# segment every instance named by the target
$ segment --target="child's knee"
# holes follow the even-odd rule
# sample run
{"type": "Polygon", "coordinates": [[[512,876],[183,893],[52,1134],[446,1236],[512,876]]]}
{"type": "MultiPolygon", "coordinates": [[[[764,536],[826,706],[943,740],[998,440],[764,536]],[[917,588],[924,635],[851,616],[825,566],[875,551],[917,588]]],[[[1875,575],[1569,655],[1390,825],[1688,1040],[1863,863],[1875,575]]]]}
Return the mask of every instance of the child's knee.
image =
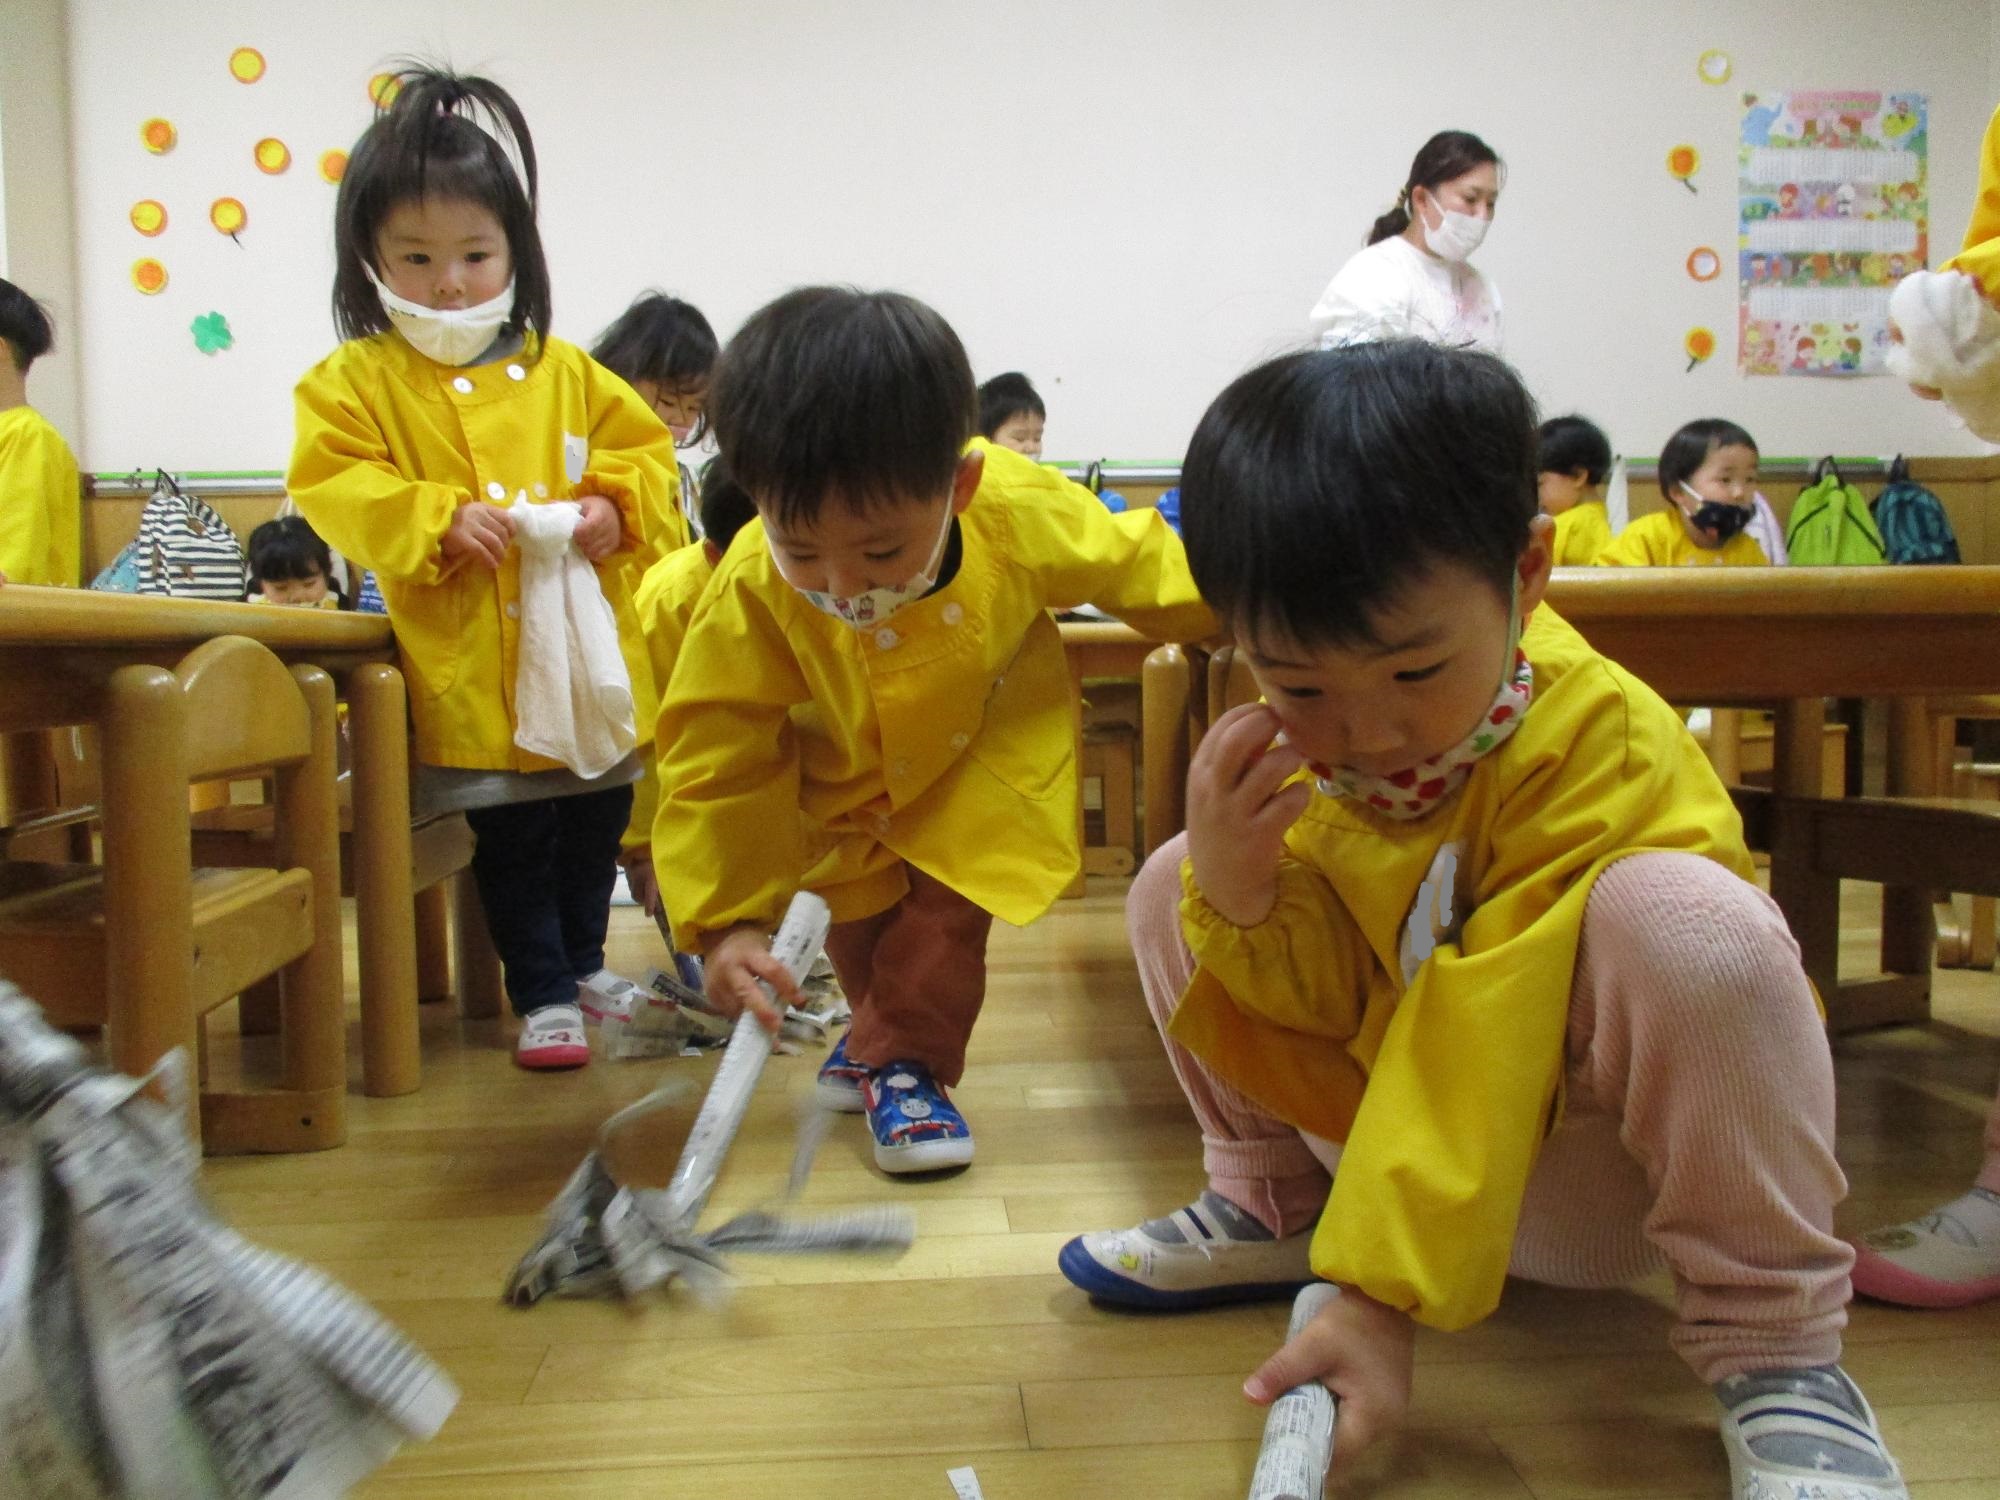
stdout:
{"type": "Polygon", "coordinates": [[[1798,1001],[1810,1009],[1810,996],[1796,944],[1775,905],[1762,892],[1711,860],[1688,853],[1649,853],[1618,860],[1600,875],[1585,913],[1583,961],[1593,969],[1593,979],[1641,980],[1649,1002],[1739,1015],[1756,1008],[1752,1002],[1798,1001]]]}
{"type": "Polygon", "coordinates": [[[1178,913],[1181,896],[1180,868],[1186,855],[1187,836],[1184,832],[1176,835],[1161,846],[1145,861],[1128,890],[1126,913],[1128,934],[1136,950],[1163,929],[1178,933],[1178,913]]]}

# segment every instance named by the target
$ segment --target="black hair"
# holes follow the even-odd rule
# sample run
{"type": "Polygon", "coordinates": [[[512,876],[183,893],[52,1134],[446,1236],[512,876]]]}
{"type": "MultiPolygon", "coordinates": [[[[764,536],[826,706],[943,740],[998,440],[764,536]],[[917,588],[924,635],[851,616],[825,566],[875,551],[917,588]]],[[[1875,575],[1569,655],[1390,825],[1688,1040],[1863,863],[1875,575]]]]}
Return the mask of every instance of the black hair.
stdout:
{"type": "Polygon", "coordinates": [[[1551,419],[1543,423],[1539,431],[1538,470],[1570,476],[1583,471],[1590,486],[1602,485],[1609,474],[1613,461],[1611,446],[1602,430],[1586,418],[1572,414],[1551,419]]]}
{"type": "Polygon", "coordinates": [[[978,427],[980,434],[990,439],[1010,420],[1025,413],[1046,420],[1045,404],[1026,375],[1020,372],[1007,372],[991,378],[979,386],[977,393],[979,402],[978,427]]]}
{"type": "Polygon", "coordinates": [[[254,581],[308,581],[316,576],[324,577],[330,589],[334,583],[331,550],[303,517],[292,515],[265,521],[251,531],[246,548],[251,575],[254,581]]]}
{"type": "MultiPolygon", "coordinates": [[[[594,359],[630,383],[647,380],[665,389],[707,386],[720,348],[708,319],[689,302],[653,290],[641,294],[599,337],[591,352],[594,359]]],[[[705,412],[687,441],[697,443],[708,429],[705,412]]]]}
{"type": "Polygon", "coordinates": [[[1189,563],[1202,595],[1224,620],[1253,639],[1268,635],[1307,646],[1379,645],[1373,617],[1439,565],[1461,564],[1509,598],[1537,507],[1535,406],[1515,372],[1493,355],[1401,339],[1281,356],[1237,379],[1209,406],[1191,441],[1182,473],[1181,522],[1189,563]]]}
{"type": "Polygon", "coordinates": [[[1742,427],[1725,419],[1707,418],[1689,422],[1676,431],[1663,447],[1658,463],[1658,482],[1662,493],[1672,505],[1678,506],[1678,488],[1695,474],[1711,454],[1722,447],[1745,446],[1755,454],[1759,452],[1755,439],[1742,427]]]}
{"type": "Polygon", "coordinates": [[[1500,157],[1479,136],[1466,131],[1449,130],[1436,133],[1418,150],[1394,207],[1374,221],[1367,243],[1371,245],[1404,233],[1411,223],[1411,201],[1414,190],[1421,187],[1431,191],[1483,165],[1500,165],[1500,157]]]}
{"type": "Polygon", "coordinates": [[[902,293],[822,286],[793,290],[755,313],[729,343],[716,367],[708,407],[723,458],[743,488],[784,526],[812,519],[830,499],[857,510],[940,495],[951,486],[963,449],[975,430],[977,403],[970,365],[961,342],[946,321],[927,305],[902,293]]]}
{"type": "Polygon", "coordinates": [[[750,496],[735,479],[722,459],[718,457],[710,462],[703,471],[698,508],[704,538],[719,551],[726,551],[739,530],[756,516],[756,507],[750,496]]]}
{"type": "Polygon", "coordinates": [[[341,180],[336,203],[333,317],[342,339],[358,339],[387,331],[391,326],[368,272],[379,271],[377,241],[382,222],[396,205],[411,200],[459,200],[477,204],[497,217],[507,237],[514,282],[514,306],[504,332],[545,339],[550,329],[552,298],[549,274],[537,226],[538,172],[534,148],[524,117],[511,95],[491,80],[410,63],[397,72],[399,88],[360,137],[341,180]],[[509,156],[508,145],[519,157],[519,171],[509,156]]]}
{"type": "Polygon", "coordinates": [[[0,278],[0,340],[5,340],[16,370],[24,376],[35,361],[50,351],[54,343],[53,322],[46,308],[22,289],[8,281],[0,278]]]}

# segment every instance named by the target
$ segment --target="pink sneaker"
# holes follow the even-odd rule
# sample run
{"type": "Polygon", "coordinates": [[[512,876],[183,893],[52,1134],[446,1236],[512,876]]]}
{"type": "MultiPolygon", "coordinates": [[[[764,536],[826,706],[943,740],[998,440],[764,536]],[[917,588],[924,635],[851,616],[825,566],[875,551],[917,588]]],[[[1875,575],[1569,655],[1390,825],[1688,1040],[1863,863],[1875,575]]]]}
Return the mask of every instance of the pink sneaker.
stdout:
{"type": "Polygon", "coordinates": [[[1933,1309],[1959,1308],[2000,1295],[2000,1194],[1976,1187],[1963,1196],[1915,1220],[1874,1230],[1855,1242],[1857,1260],[1851,1276],[1855,1290],[1862,1295],[1903,1306],[1933,1309]]]}
{"type": "Polygon", "coordinates": [[[532,1070],[558,1070],[582,1067],[590,1061],[590,1050],[584,1030],[583,1016],[577,1006],[557,1004],[538,1008],[523,1019],[515,1050],[515,1060],[518,1066],[532,1070]]]}

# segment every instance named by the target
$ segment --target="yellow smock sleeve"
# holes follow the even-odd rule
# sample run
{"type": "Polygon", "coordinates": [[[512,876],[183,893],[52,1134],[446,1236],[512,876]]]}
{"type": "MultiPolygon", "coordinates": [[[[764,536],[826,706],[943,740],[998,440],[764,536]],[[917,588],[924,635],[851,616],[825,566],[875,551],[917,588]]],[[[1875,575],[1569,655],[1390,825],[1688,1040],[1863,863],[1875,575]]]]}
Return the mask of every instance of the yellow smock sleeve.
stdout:
{"type": "Polygon", "coordinates": [[[1092,603],[1152,638],[1174,641],[1199,640],[1216,632],[1216,622],[1194,584],[1180,537],[1154,509],[1138,508],[1114,515],[1084,487],[1042,469],[1043,488],[1012,510],[1023,557],[1040,572],[1049,607],[1059,610],[1092,603]]]}
{"type": "Polygon", "coordinates": [[[1313,1269],[1443,1330],[1465,1328],[1489,1315],[1500,1299],[1526,1182],[1557,1107],[1573,971],[1583,915],[1596,876],[1610,860],[1645,846],[1642,830],[1653,810],[1695,793],[1674,783],[1672,746],[1636,744],[1622,696],[1617,711],[1597,711],[1574,724],[1514,771],[1489,825],[1491,853],[1458,943],[1442,943],[1415,973],[1384,1034],[1312,1250],[1313,1269]]]}
{"type": "Polygon", "coordinates": [[[812,696],[779,622],[727,562],[695,611],[662,698],[656,737],[659,780],[673,795],[662,797],[652,833],[655,865],[664,907],[673,917],[674,941],[690,952],[702,952],[707,935],[746,921],[774,930],[807,869],[804,822],[800,814],[800,751],[789,710],[812,696]]]}
{"type": "Polygon", "coordinates": [[[634,550],[646,567],[690,541],[678,501],[679,481],[671,434],[648,404],[621,378],[588,358],[584,359],[587,407],[591,422],[589,457],[576,493],[602,495],[619,506],[627,535],[619,551],[634,550]]]}
{"type": "Polygon", "coordinates": [[[296,440],[287,477],[287,490],[313,528],[333,550],[384,577],[421,584],[437,584],[444,576],[440,544],[458,507],[474,498],[469,491],[449,484],[407,478],[393,463],[382,430],[350,382],[323,367],[310,373],[295,389],[296,440]]]}
{"type": "Polygon", "coordinates": [[[1988,123],[1981,150],[1978,187],[1961,253],[1945,264],[1943,270],[1959,270],[1973,277],[1989,300],[2000,297],[2000,110],[1996,112],[1988,123]]]}
{"type": "Polygon", "coordinates": [[[1644,567],[1654,565],[1643,530],[1628,526],[1626,530],[1610,540],[1596,556],[1596,565],[1611,567],[1644,567]]]}
{"type": "MultiPolygon", "coordinates": [[[[657,697],[664,697],[699,589],[698,581],[689,575],[697,565],[706,576],[705,558],[688,556],[688,549],[681,549],[649,567],[634,595],[634,612],[641,630],[657,697]]],[[[659,749],[656,742],[644,777],[635,784],[633,809],[621,845],[627,849],[650,844],[659,804],[659,749]]]]}

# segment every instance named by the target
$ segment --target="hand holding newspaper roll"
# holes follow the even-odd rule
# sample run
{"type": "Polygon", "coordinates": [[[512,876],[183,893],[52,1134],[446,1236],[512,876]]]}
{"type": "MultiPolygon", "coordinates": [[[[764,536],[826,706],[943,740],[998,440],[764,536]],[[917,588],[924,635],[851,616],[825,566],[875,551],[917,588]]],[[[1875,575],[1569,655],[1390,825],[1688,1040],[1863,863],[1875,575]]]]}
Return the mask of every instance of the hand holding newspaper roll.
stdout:
{"type": "MultiPolygon", "coordinates": [[[[1313,1380],[1289,1390],[1269,1407],[1262,1444],[1250,1487],[1249,1500],[1320,1500],[1333,1457],[1337,1403],[1331,1391],[1321,1381],[1313,1380]]],[[[1317,1281],[1301,1290],[1295,1300],[1287,1338],[1296,1339],[1317,1314],[1338,1296],[1337,1286],[1317,1281]]]]}

